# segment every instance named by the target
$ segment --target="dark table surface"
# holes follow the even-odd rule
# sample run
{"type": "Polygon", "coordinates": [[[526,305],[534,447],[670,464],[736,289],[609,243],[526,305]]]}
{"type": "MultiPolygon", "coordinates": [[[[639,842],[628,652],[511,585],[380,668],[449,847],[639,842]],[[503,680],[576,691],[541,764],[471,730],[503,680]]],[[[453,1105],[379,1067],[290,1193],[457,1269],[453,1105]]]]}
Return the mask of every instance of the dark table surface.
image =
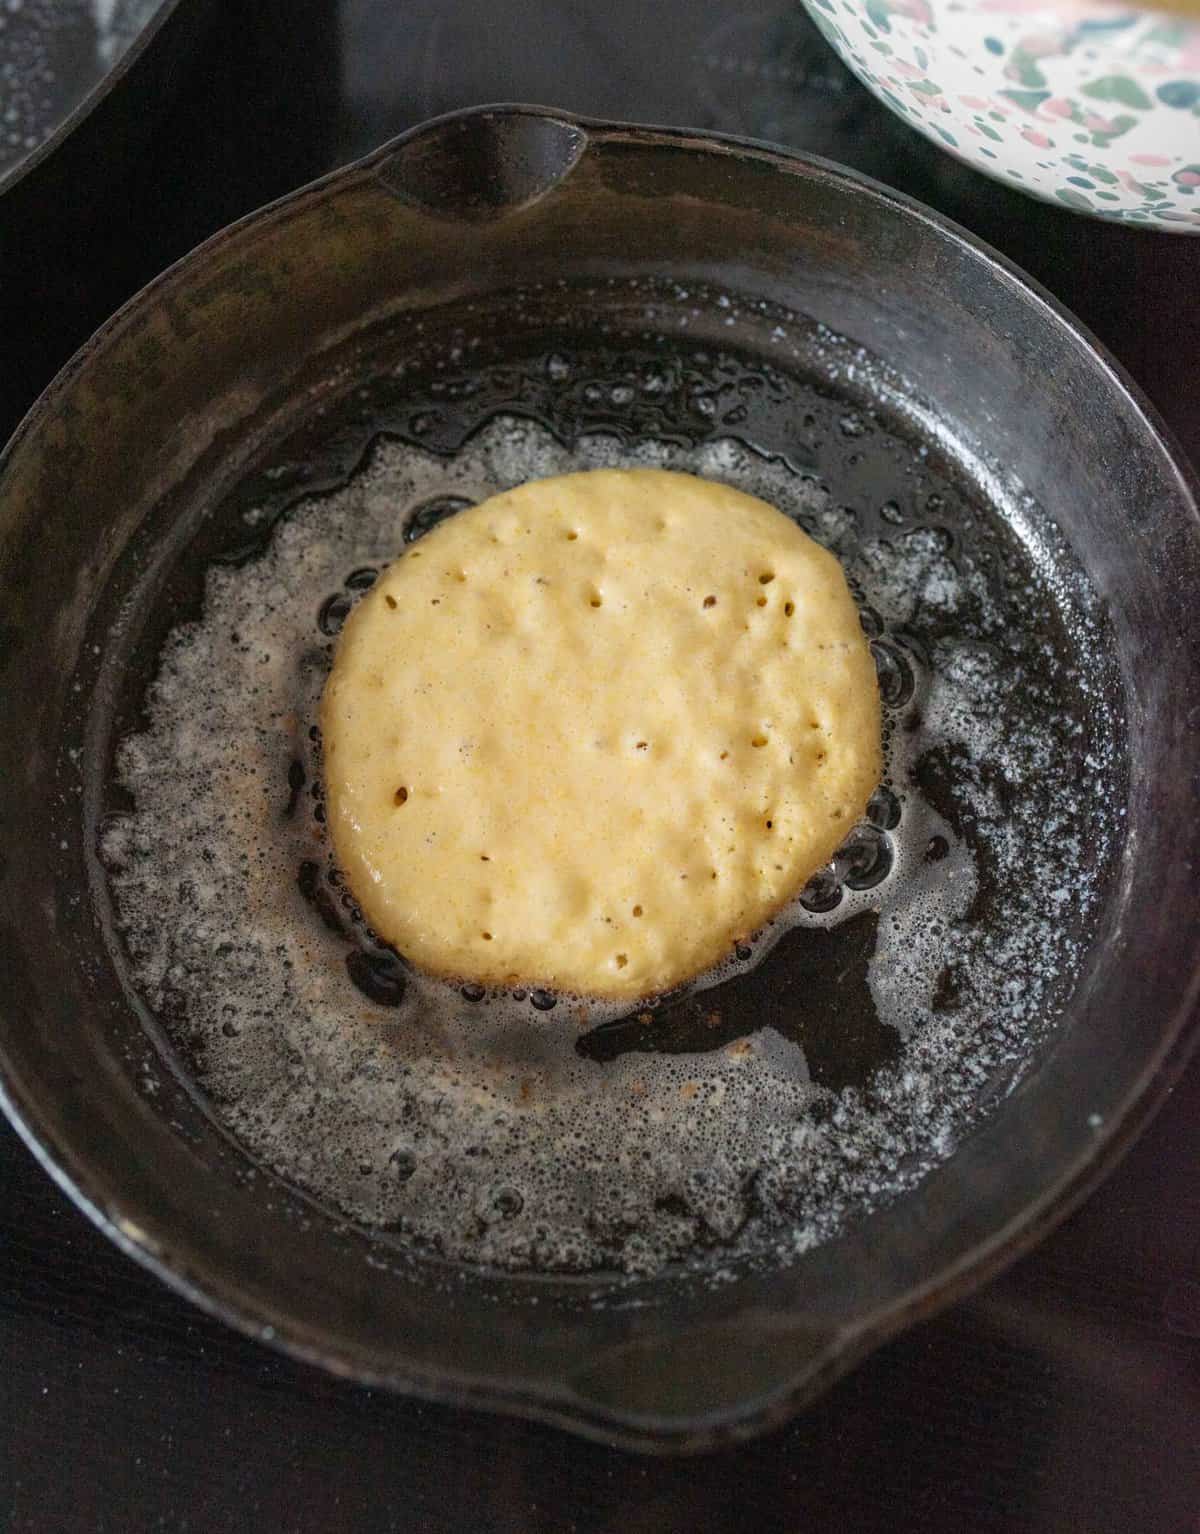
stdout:
{"type": "MultiPolygon", "coordinates": [[[[0,1130],[0,1528],[18,1534],[82,1531],[599,1530],[791,1530],[1065,1531],[1197,1534],[1200,1518],[1200,1065],[1195,1063],[1123,1166],[1041,1249],[966,1302],[887,1346],[793,1424],[762,1442],[693,1462],[655,1463],[579,1442],[553,1430],[408,1402],[334,1381],[269,1353],[202,1316],[113,1249],[48,1181],[10,1130],[0,1130]]],[[[1101,226],[1007,193],[931,148],[874,104],[830,56],[795,6],[692,0],[225,0],[206,52],[138,163],[109,190],[102,215],[84,238],[30,245],[0,297],[0,432],[5,432],[72,349],[147,278],[221,224],[431,114],[484,100],[531,100],[604,115],[748,133],[844,160],[940,208],[1009,254],[1074,309],[1140,381],[1190,454],[1200,460],[1200,241],[1101,226]]]]}

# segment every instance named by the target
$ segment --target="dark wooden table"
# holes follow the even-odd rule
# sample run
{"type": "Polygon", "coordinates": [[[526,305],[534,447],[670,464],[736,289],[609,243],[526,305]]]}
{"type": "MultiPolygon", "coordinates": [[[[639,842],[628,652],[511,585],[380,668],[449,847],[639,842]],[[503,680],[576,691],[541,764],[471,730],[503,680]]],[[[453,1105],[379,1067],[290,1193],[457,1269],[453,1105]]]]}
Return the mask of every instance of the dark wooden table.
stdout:
{"type": "MultiPolygon", "coordinates": [[[[1200,1523],[1200,1069],[1193,1065],[1145,1137],[1102,1190],[1038,1250],[972,1299],[883,1349],[794,1424],[760,1443],[699,1461],[657,1464],[578,1442],[552,1430],[407,1402],[335,1382],[242,1340],[186,1305],[114,1250],[46,1179],[11,1132],[0,1129],[0,1528],[9,1534],[389,1530],[740,1531],[1079,1531],[1084,1534],[1197,1534],[1200,1523]]],[[[208,56],[152,149],[114,197],[93,239],[74,249],[29,250],[29,287],[0,292],[0,429],[4,430],[98,320],[158,269],[222,223],[433,112],[488,99],[529,99],[594,113],[751,133],[843,159],[934,204],[1010,254],[1081,315],[1145,387],[1188,451],[1200,460],[1200,242],[1102,227],[1006,193],[931,149],[874,105],[826,52],[795,7],[749,0],[740,8],[699,0],[268,0],[227,5],[208,56]]]]}

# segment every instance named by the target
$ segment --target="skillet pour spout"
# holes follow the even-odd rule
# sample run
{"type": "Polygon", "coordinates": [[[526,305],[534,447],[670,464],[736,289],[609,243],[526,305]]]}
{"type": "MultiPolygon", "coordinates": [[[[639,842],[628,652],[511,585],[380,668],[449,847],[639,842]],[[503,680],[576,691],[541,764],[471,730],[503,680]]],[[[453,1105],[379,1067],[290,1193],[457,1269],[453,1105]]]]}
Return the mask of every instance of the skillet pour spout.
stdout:
{"type": "MultiPolygon", "coordinates": [[[[1049,295],[970,235],[902,196],[829,163],[714,135],[590,121],[534,107],[492,106],[441,118],[218,234],[136,296],[67,365],[25,419],[0,460],[0,552],[6,625],[0,751],[6,858],[0,870],[0,1099],[44,1167],[121,1247],[182,1293],[243,1331],[334,1372],[429,1399],[524,1415],[649,1453],[691,1452],[752,1435],[798,1410],[879,1342],[978,1285],[1061,1220],[1139,1132],[1195,1045],[1200,959],[1192,880],[1200,859],[1196,698],[1200,696],[1200,533],[1195,482],[1137,388],[1049,295]],[[419,403],[428,451],[450,457],[468,434],[462,359],[476,336],[492,364],[585,339],[619,354],[733,347],[781,375],[791,366],[774,331],[781,311],[800,317],[815,341],[805,379],[819,397],[878,412],[913,449],[965,479],[1109,635],[1111,696],[1123,733],[1112,789],[1124,830],[1065,1003],[1014,1089],[999,1091],[969,1136],[912,1187],[786,1262],[670,1268],[639,1278],[474,1270],[345,1216],[256,1161],[223,1126],[171,1032],[136,993],[100,858],[118,744],[136,724],[170,626],[200,610],[205,568],[255,557],[261,530],[299,493],[321,493],[354,473],[376,397],[404,398],[420,358],[461,356],[419,403]],[[821,336],[838,336],[863,359],[853,375],[822,372],[821,336]],[[1057,532],[1040,543],[1037,507],[1057,532]],[[330,473],[313,474],[318,438],[330,473]],[[736,325],[717,295],[738,297],[736,325]]],[[[568,390],[560,434],[597,429],[628,442],[665,429],[657,395],[595,405],[568,390]]],[[[761,426],[763,452],[792,463],[808,438],[796,412],[781,408],[761,426]]],[[[846,499],[867,485],[866,448],[847,449],[846,499]]]]}
{"type": "Polygon", "coordinates": [[[443,119],[402,138],[393,149],[379,157],[377,174],[381,182],[400,199],[433,216],[451,221],[474,221],[509,216],[548,194],[568,176],[588,145],[584,125],[547,113],[499,110],[443,119]]]}

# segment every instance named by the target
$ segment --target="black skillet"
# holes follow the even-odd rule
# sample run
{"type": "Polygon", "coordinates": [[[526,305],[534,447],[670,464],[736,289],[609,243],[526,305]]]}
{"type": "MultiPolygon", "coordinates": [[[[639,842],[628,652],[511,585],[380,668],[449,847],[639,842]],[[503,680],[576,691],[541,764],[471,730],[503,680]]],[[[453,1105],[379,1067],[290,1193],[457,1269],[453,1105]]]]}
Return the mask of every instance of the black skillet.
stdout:
{"type": "MultiPolygon", "coordinates": [[[[890,1333],[947,1303],[1029,1246],[1112,1165],[1175,1077],[1192,1043],[1200,960],[1194,916],[1200,704],[1200,538],[1194,484],[1136,391],[1063,312],[991,251],[908,200],[839,168],[741,141],[576,120],[507,106],[444,118],[220,234],[138,296],[75,357],[27,417],[0,464],[0,533],[4,593],[0,765],[3,775],[0,1073],[6,1110],[45,1166],[122,1248],[231,1324],[338,1372],[437,1399],[532,1415],[639,1449],[691,1450],[747,1435],[789,1415],[890,1333]],[[94,851],[114,734],[133,717],[165,628],[196,602],[203,553],[237,554],[210,514],[287,439],[294,445],[411,345],[416,317],[447,341],[465,313],[500,354],[545,332],[623,338],[621,294],[632,277],[761,299],[824,323],[884,363],[839,388],[888,412],[913,441],[975,471],[1002,515],[1009,482],[1049,509],[1106,611],[1125,724],[1124,834],[1096,931],[1052,1040],[1023,1081],[920,1187],[793,1263],[714,1289],[668,1273],[639,1287],[637,1305],[594,1303],[606,1282],[489,1275],[381,1254],[379,1241],[249,1164],[178,1074],[161,1071],[162,1038],[120,984],[94,851]],[[560,279],[576,283],[563,320],[560,279]]],[[[771,341],[750,319],[729,339],[719,308],[695,297],[692,334],[767,358],[771,341]]]]}

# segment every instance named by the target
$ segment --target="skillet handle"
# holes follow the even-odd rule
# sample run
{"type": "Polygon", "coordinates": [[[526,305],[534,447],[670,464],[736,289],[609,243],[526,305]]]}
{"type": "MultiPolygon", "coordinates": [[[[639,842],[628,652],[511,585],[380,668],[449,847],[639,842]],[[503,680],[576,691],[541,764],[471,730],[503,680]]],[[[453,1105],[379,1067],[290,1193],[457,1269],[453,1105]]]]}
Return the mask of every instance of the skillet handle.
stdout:
{"type": "Polygon", "coordinates": [[[472,223],[497,219],[538,201],[569,176],[587,147],[588,133],[579,123],[537,107],[483,107],[435,119],[412,130],[380,153],[374,170],[380,183],[398,199],[438,219],[472,223]]]}
{"type": "Polygon", "coordinates": [[[606,1348],[570,1380],[577,1402],[591,1418],[612,1427],[622,1441],[634,1437],[645,1448],[699,1449],[748,1436],[786,1417],[837,1377],[854,1357],[848,1332],[835,1326],[761,1311],[753,1311],[665,1338],[662,1334],[606,1348]]]}

